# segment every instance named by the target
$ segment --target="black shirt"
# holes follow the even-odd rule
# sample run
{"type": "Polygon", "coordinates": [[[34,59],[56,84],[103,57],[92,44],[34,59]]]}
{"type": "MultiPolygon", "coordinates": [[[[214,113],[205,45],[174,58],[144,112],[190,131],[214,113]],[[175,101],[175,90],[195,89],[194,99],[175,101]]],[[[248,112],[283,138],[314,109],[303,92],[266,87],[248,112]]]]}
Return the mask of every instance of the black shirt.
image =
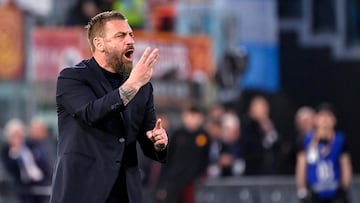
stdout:
{"type": "MultiPolygon", "coordinates": [[[[121,169],[120,167],[119,175],[114,185],[106,202],[107,203],[109,203],[128,202],[127,189],[126,184],[126,180],[125,169],[127,164],[126,163],[126,157],[124,154],[123,158],[122,163],[121,169]]],[[[101,67],[97,64],[98,66],[102,71],[105,77],[108,81],[113,89],[119,88],[125,80],[126,78],[122,75],[118,73],[113,73],[108,71],[101,67]]],[[[129,153],[126,146],[125,145],[124,153],[126,154],[129,153]]],[[[118,112],[117,115],[120,115],[120,112],[118,112]]]]}
{"type": "Polygon", "coordinates": [[[111,85],[113,89],[119,88],[122,83],[123,83],[125,79],[124,76],[118,73],[113,73],[108,71],[103,68],[101,68],[102,71],[104,75],[111,85]]]}

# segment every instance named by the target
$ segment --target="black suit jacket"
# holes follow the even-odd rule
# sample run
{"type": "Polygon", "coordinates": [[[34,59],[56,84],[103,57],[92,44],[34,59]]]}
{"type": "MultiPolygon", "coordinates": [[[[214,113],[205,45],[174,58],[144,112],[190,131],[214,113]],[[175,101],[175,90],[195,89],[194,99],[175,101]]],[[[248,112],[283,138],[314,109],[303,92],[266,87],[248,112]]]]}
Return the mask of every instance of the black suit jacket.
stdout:
{"type": "Polygon", "coordinates": [[[142,197],[140,175],[138,167],[136,149],[136,141],[138,141],[145,155],[155,160],[165,162],[167,150],[156,152],[153,144],[145,135],[146,131],[153,129],[156,119],[153,102],[152,85],[148,83],[142,87],[134,98],[128,105],[124,106],[119,95],[118,89],[113,90],[93,57],[92,59],[83,61],[74,67],[63,69],[58,78],[56,100],[57,104],[59,133],[58,144],[58,157],[54,177],[51,203],[104,203],[107,198],[118,175],[121,166],[125,168],[128,197],[130,202],[141,202],[142,197]],[[126,154],[124,151],[126,145],[126,154]]]}

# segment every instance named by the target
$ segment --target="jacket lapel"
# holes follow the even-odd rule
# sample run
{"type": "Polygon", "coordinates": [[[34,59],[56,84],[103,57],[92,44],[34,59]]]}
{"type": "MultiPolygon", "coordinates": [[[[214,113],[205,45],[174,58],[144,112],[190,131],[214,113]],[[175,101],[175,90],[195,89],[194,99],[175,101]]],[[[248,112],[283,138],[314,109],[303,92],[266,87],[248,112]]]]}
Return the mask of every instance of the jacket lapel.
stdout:
{"type": "Polygon", "coordinates": [[[113,91],[113,90],[110,84],[106,78],[105,77],[99,66],[95,60],[96,59],[92,58],[88,61],[88,64],[87,64],[92,73],[91,75],[92,79],[93,80],[97,81],[102,87],[105,92],[105,94],[110,92],[113,91]]]}
{"type": "MultiPolygon", "coordinates": [[[[91,58],[88,62],[87,66],[88,66],[92,73],[91,75],[92,79],[100,83],[104,91],[104,95],[114,90],[113,89],[111,86],[111,85],[104,75],[94,58],[91,58]]],[[[121,112],[120,113],[121,117],[127,132],[130,126],[129,126],[131,122],[131,104],[130,104],[121,112]]]]}

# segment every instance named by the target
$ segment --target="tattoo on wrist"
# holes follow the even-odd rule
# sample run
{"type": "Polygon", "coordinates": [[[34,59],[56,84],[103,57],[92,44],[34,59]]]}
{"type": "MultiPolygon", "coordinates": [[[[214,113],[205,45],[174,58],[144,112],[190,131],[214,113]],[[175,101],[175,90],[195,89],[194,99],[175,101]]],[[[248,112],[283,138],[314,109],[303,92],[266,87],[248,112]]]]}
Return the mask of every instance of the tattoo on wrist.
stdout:
{"type": "Polygon", "coordinates": [[[122,99],[124,105],[126,106],[135,96],[137,92],[138,91],[134,88],[128,88],[123,86],[122,85],[119,89],[120,98],[122,99]]]}

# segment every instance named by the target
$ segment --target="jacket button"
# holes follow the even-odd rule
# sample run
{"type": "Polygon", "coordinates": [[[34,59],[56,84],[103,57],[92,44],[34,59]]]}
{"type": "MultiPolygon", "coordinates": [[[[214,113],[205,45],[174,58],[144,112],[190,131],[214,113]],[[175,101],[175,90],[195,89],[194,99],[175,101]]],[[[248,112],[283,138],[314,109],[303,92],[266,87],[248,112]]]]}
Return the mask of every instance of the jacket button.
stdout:
{"type": "Polygon", "coordinates": [[[119,141],[120,143],[124,143],[125,142],[125,138],[120,138],[119,141]]]}
{"type": "Polygon", "coordinates": [[[114,110],[120,107],[120,104],[118,103],[111,105],[111,110],[114,110]]]}

